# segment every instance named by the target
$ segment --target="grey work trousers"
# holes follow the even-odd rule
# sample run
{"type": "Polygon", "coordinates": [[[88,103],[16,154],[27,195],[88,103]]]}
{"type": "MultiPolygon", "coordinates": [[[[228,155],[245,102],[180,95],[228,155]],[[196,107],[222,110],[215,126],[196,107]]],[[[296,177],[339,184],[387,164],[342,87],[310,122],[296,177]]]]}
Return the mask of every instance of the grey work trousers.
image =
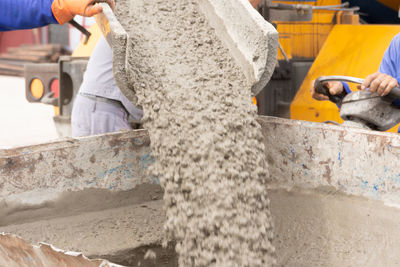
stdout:
{"type": "Polygon", "coordinates": [[[87,136],[120,131],[121,130],[130,130],[131,127],[128,121],[129,115],[124,107],[111,103],[99,101],[78,94],[75,99],[71,116],[72,134],[73,137],[87,136]]]}

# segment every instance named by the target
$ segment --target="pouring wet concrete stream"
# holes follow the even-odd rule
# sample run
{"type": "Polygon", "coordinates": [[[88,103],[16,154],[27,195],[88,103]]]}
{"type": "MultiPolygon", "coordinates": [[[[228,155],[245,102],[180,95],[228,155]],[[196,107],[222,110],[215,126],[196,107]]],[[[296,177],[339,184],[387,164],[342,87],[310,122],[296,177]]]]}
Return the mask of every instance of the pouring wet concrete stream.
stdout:
{"type": "MultiPolygon", "coordinates": [[[[127,77],[144,112],[143,127],[148,130],[151,142],[152,154],[156,160],[150,168],[151,175],[159,178],[164,191],[166,243],[174,240],[179,258],[179,266],[272,266],[275,262],[274,249],[272,245],[273,229],[269,208],[269,201],[266,186],[267,169],[260,125],[256,121],[257,109],[251,102],[251,90],[254,85],[249,83],[242,70],[218,36],[201,9],[198,1],[127,1],[129,14],[118,14],[119,20],[129,33],[127,53],[127,77]]],[[[275,57],[270,62],[275,63],[275,57]]]]}
{"type": "Polygon", "coordinates": [[[248,1],[241,0],[227,1],[208,1],[120,1],[116,20],[107,5],[103,5],[105,15],[98,21],[113,51],[114,76],[121,89],[130,100],[144,109],[143,126],[149,131],[152,153],[156,160],[150,168],[151,175],[160,179],[161,185],[164,189],[164,199],[167,220],[164,227],[166,231],[165,244],[173,240],[176,244],[180,266],[268,266],[274,264],[274,249],[271,243],[273,237],[268,198],[265,188],[267,168],[263,153],[262,135],[257,120],[257,110],[251,100],[252,92],[256,93],[264,87],[272,73],[276,61],[277,31],[253,9],[248,1]],[[123,27],[113,27],[120,21],[123,27]]]}
{"type": "Polygon", "coordinates": [[[242,72],[217,36],[200,9],[197,1],[131,1],[129,7],[131,20],[125,22],[129,25],[131,42],[128,72],[140,104],[144,109],[143,127],[149,131],[152,153],[156,160],[151,167],[151,174],[159,178],[165,191],[164,198],[166,217],[165,227],[168,239],[176,242],[176,249],[179,256],[179,266],[271,266],[274,262],[274,249],[271,243],[273,237],[268,196],[265,188],[267,173],[263,149],[261,129],[257,121],[257,110],[251,100],[251,88],[242,72]]]}

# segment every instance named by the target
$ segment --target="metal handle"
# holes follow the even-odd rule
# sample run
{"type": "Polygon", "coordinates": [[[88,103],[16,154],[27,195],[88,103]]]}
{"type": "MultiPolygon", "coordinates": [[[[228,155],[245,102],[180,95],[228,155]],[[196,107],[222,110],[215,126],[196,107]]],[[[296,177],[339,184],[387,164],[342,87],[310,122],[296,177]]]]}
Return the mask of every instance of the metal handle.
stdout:
{"type": "Polygon", "coordinates": [[[349,7],[348,8],[349,4],[348,2],[338,5],[317,6],[313,6],[308,4],[294,4],[274,3],[269,3],[268,1],[268,6],[270,9],[283,10],[317,10],[338,11],[351,11],[355,12],[360,10],[360,8],[356,6],[357,7],[349,7]]]}
{"type": "MultiPolygon", "coordinates": [[[[325,95],[329,97],[330,101],[331,101],[337,104],[340,104],[343,98],[346,94],[346,91],[341,94],[336,96],[330,94],[329,90],[325,87],[324,88],[323,83],[331,81],[348,82],[352,83],[361,84],[364,82],[364,79],[354,77],[344,76],[320,76],[315,82],[315,86],[316,92],[325,95]]],[[[382,97],[383,100],[391,102],[397,99],[400,99],[400,88],[396,87],[392,89],[388,95],[382,97]]]]}
{"type": "Polygon", "coordinates": [[[85,28],[78,23],[73,19],[69,21],[69,25],[70,24],[78,30],[83,34],[85,35],[84,45],[85,43],[85,46],[88,42],[90,37],[91,37],[91,33],[85,28]]]}
{"type": "Polygon", "coordinates": [[[396,87],[394,88],[393,88],[387,96],[384,96],[390,98],[393,100],[400,99],[400,88],[396,87]]]}

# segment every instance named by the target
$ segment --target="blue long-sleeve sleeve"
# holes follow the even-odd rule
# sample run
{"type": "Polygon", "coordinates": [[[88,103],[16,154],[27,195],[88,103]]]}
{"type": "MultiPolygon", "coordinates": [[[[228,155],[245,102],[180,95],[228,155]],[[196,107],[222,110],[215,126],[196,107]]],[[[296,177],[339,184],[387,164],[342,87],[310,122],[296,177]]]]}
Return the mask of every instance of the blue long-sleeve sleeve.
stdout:
{"type": "MultiPolygon", "coordinates": [[[[400,85],[400,34],[399,34],[394,37],[389,46],[385,52],[378,71],[380,72],[391,76],[397,80],[400,85]]],[[[348,93],[352,92],[351,91],[347,83],[343,83],[344,87],[347,92],[348,93]]],[[[399,106],[400,106],[400,99],[396,99],[393,103],[394,105],[399,106]]],[[[398,132],[400,133],[400,128],[399,126],[398,132]]]]}
{"type": "Polygon", "coordinates": [[[382,60],[381,64],[379,68],[379,72],[387,74],[395,78],[398,82],[400,85],[400,34],[399,34],[394,37],[394,38],[385,53],[382,60]]]}
{"type": "MultiPolygon", "coordinates": [[[[395,78],[398,82],[400,85],[400,34],[399,34],[394,37],[389,46],[385,52],[379,68],[379,72],[389,75],[395,78]]],[[[351,91],[347,83],[343,82],[344,87],[347,93],[351,93],[351,91]]],[[[398,102],[400,106],[400,101],[395,101],[398,102]]]]}
{"type": "MultiPolygon", "coordinates": [[[[399,34],[394,37],[394,38],[385,53],[381,62],[381,64],[379,68],[379,72],[384,73],[393,77],[397,80],[400,85],[400,34],[399,34]]],[[[396,99],[393,103],[394,105],[399,106],[400,106],[400,99],[396,99]]],[[[400,128],[399,126],[398,132],[400,133],[400,128]]]]}
{"type": "Polygon", "coordinates": [[[51,7],[53,0],[0,0],[0,31],[5,31],[23,29],[28,29],[40,27],[50,24],[58,24],[52,12],[51,7]]]}

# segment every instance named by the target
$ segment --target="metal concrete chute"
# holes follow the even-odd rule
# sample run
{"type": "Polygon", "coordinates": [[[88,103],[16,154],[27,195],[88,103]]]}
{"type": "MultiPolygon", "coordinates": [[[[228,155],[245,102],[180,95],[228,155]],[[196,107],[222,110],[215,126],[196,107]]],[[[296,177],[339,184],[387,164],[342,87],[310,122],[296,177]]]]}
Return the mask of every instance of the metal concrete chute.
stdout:
{"type": "Polygon", "coordinates": [[[137,98],[134,93],[134,89],[129,81],[126,68],[127,52],[128,41],[129,37],[127,33],[116,17],[113,11],[110,6],[106,3],[99,3],[103,9],[103,13],[95,16],[96,21],[101,31],[112,49],[113,57],[113,72],[115,81],[121,91],[125,94],[127,98],[135,104],[137,103],[137,98]]]}
{"type": "MultiPolygon", "coordinates": [[[[200,0],[199,4],[209,23],[216,31],[218,37],[226,48],[228,48],[232,56],[241,68],[250,86],[253,95],[257,95],[265,86],[271,78],[275,66],[278,43],[278,34],[274,27],[263,18],[250,4],[247,0],[200,0]]],[[[113,65],[114,77],[121,90],[134,104],[138,101],[134,93],[134,88],[131,87],[127,73],[127,47],[129,40],[129,36],[125,30],[121,25],[108,4],[100,3],[103,8],[103,13],[96,16],[96,20],[113,51],[113,65]]]]}
{"type": "Polygon", "coordinates": [[[248,0],[200,0],[199,3],[211,26],[216,29],[216,34],[230,51],[237,63],[242,69],[248,81],[252,86],[251,90],[253,95],[257,95],[266,85],[271,77],[275,67],[278,43],[278,34],[274,27],[269,23],[250,5],[248,0]]]}
{"type": "Polygon", "coordinates": [[[58,266],[73,267],[77,266],[86,267],[114,267],[123,266],[110,263],[104,260],[91,260],[87,258],[80,253],[72,252],[67,252],[57,249],[50,245],[45,244],[41,244],[38,246],[33,246],[24,240],[14,235],[4,234],[0,234],[0,266],[17,267],[25,267],[38,266],[47,267],[58,266]]]}

